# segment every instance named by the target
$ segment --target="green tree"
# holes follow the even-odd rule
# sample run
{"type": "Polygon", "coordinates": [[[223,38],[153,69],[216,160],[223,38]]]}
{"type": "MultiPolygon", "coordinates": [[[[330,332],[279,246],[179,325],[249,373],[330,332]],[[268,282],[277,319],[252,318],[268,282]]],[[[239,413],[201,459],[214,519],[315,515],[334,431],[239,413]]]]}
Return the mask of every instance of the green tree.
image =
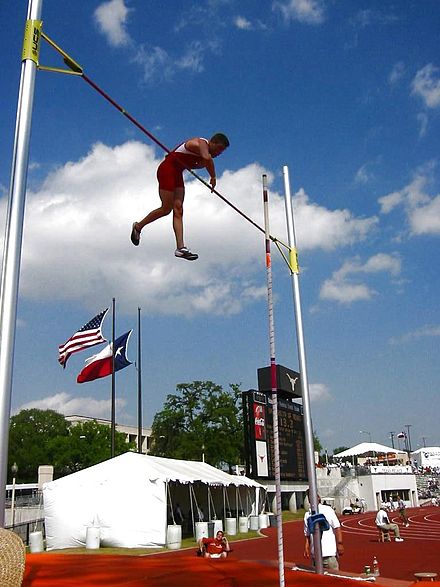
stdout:
{"type": "Polygon", "coordinates": [[[69,425],[62,415],[52,410],[29,409],[21,411],[10,419],[9,442],[8,477],[11,478],[11,467],[14,462],[18,465],[17,481],[22,482],[35,482],[38,474],[38,466],[44,464],[50,464],[50,457],[54,441],[59,438],[68,436],[69,425]]]}
{"type": "Polygon", "coordinates": [[[348,450],[349,447],[342,446],[333,449],[333,455],[335,455],[342,452],[346,450],[348,450]]]}
{"type": "MultiPolygon", "coordinates": [[[[43,464],[53,465],[55,479],[98,463],[110,458],[111,436],[111,427],[92,421],[76,424],[71,424],[65,420],[64,416],[52,410],[31,409],[22,411],[10,419],[8,476],[11,477],[11,466],[16,461],[18,468],[17,481],[22,482],[36,482],[38,473],[38,467],[43,464]]],[[[116,432],[115,439],[115,455],[135,449],[134,443],[126,444],[124,434],[116,432]]]]}
{"type": "MultiPolygon", "coordinates": [[[[95,420],[72,424],[71,423],[68,436],[59,437],[52,442],[52,460],[51,462],[54,466],[55,477],[60,477],[80,470],[91,466],[110,458],[111,444],[111,428],[106,425],[97,423],[95,420]]],[[[124,434],[116,431],[115,438],[115,456],[131,450],[135,450],[135,443],[126,443],[124,434]]]]}
{"type": "Polygon", "coordinates": [[[319,455],[322,452],[323,448],[321,443],[316,433],[317,432],[313,432],[313,436],[314,450],[318,452],[319,455]]]}
{"type": "Polygon", "coordinates": [[[205,461],[214,466],[226,463],[231,470],[232,465],[244,462],[243,425],[241,403],[241,392],[238,385],[230,384],[230,389],[226,390],[211,381],[195,381],[191,383],[182,383],[177,385],[175,394],[168,395],[162,411],[156,414],[152,427],[152,448],[149,454],[181,459],[201,461],[203,454],[205,461]]]}

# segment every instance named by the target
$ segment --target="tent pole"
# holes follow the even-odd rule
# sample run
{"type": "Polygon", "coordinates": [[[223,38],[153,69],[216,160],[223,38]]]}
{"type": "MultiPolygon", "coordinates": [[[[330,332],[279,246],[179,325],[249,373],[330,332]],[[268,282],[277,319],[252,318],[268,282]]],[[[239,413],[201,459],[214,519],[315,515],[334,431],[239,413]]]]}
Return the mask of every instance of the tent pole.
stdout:
{"type": "Polygon", "coordinates": [[[189,491],[190,503],[191,515],[192,521],[193,535],[195,538],[195,527],[194,514],[193,507],[192,496],[191,489],[192,491],[192,486],[193,485],[189,484],[189,491]]]}

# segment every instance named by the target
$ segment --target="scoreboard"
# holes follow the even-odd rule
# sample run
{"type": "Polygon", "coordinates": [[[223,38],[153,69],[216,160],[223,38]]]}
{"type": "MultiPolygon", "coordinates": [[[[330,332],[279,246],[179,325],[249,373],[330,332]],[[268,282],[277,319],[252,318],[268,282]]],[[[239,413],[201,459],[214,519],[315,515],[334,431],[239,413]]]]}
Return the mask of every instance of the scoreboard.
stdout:
{"type": "MultiPolygon", "coordinates": [[[[250,390],[242,393],[244,416],[246,451],[246,474],[251,478],[257,479],[261,478],[270,479],[275,479],[274,460],[273,414],[271,391],[262,391],[250,390]]],[[[307,481],[307,474],[304,427],[302,406],[281,391],[277,394],[278,406],[278,421],[281,481],[307,481]]]]}

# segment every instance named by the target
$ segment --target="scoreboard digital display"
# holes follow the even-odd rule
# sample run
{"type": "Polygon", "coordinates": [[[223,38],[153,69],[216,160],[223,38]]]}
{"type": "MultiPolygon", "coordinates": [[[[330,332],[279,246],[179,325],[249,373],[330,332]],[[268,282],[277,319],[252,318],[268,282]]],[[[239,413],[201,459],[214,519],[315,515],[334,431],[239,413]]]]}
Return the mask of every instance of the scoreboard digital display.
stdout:
{"type": "MultiPolygon", "coordinates": [[[[246,446],[247,476],[256,479],[260,478],[275,479],[274,462],[273,410],[271,403],[271,393],[252,390],[242,393],[243,400],[246,446]]],[[[304,428],[302,406],[293,402],[292,398],[278,396],[278,422],[281,480],[286,482],[291,481],[304,481],[308,480],[307,473],[304,428]]]]}

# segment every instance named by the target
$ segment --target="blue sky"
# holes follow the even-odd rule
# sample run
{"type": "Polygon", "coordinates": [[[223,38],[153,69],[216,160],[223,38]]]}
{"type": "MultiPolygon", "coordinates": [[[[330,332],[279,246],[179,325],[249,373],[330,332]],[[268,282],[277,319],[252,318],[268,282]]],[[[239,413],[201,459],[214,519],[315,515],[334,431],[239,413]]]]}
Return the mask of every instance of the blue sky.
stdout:
{"type": "MultiPolygon", "coordinates": [[[[438,51],[440,5],[437,0],[412,1],[284,0],[257,3],[245,0],[154,1],[120,0],[65,3],[43,1],[43,30],[84,68],[85,73],[170,148],[185,138],[227,133],[232,145],[217,161],[218,190],[258,223],[263,224],[261,175],[269,176],[271,233],[286,240],[282,167],[289,166],[301,270],[300,285],[314,429],[328,451],[369,439],[389,444],[389,434],[410,425],[412,446],[438,445],[439,335],[440,140],[440,63],[438,51]]],[[[90,352],[73,355],[64,372],[57,363],[57,347],[94,315],[117,299],[117,335],[136,327],[137,308],[142,307],[144,422],[149,423],[179,382],[208,379],[223,385],[241,382],[243,390],[256,387],[256,369],[269,363],[269,352],[264,243],[262,234],[197,182],[188,177],[185,205],[186,243],[201,256],[194,264],[175,259],[171,218],[160,220],[143,232],[141,246],[134,248],[129,241],[131,223],[158,205],[155,171],[163,152],[78,77],[38,71],[35,92],[18,317],[12,407],[50,407],[66,413],[102,417],[110,416],[110,381],[103,380],[77,386],[76,378],[90,352]]],[[[1,70],[0,218],[4,227],[27,2],[1,3],[3,62],[1,70]]],[[[298,369],[291,277],[276,248],[272,249],[277,362],[298,369]]],[[[133,365],[117,374],[117,421],[136,423],[137,374],[133,365]]],[[[61,66],[58,55],[44,44],[39,58],[42,65],[61,66]]],[[[136,360],[136,331],[127,355],[136,360]]],[[[111,321],[107,317],[103,334],[111,337],[111,321]]]]}

